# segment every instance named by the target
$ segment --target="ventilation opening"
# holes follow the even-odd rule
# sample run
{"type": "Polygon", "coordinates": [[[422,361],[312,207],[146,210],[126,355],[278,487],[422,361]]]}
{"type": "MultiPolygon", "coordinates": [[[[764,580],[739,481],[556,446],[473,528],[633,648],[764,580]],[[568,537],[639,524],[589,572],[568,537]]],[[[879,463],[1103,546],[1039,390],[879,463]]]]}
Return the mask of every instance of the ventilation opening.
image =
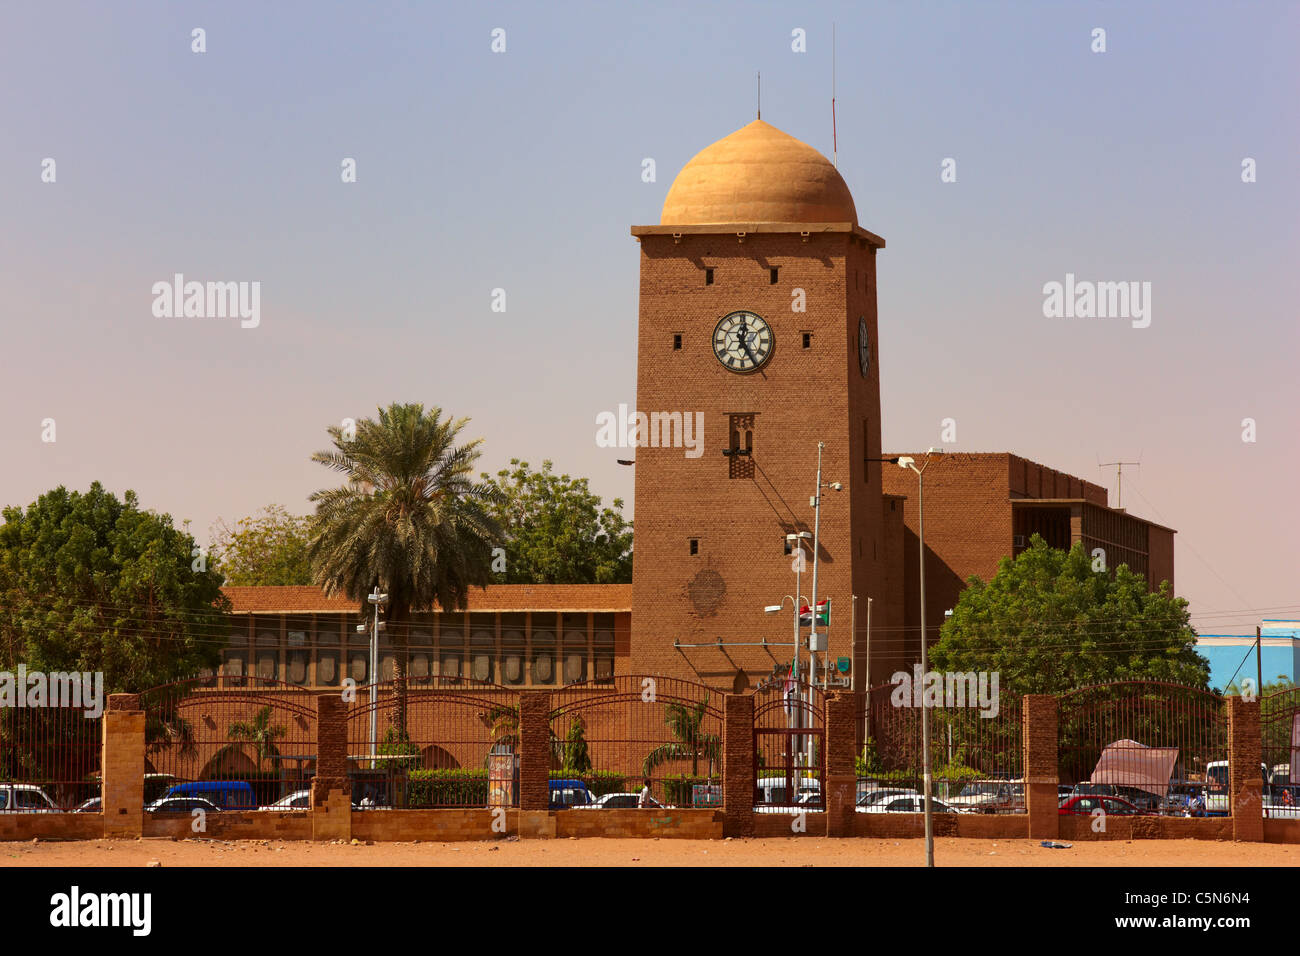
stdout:
{"type": "Polygon", "coordinates": [[[682,335],[678,333],[673,334],[673,350],[681,350],[682,346],[682,335]]]}
{"type": "Polygon", "coordinates": [[[802,332],[802,349],[811,349],[812,333],[808,332],[802,332]]]}
{"type": "Polygon", "coordinates": [[[699,543],[698,539],[693,538],[689,540],[689,552],[691,556],[698,555],[699,549],[699,543]]]}
{"type": "Polygon", "coordinates": [[[779,271],[778,267],[773,267],[769,269],[770,277],[770,284],[774,285],[778,283],[778,277],[779,271]]]}
{"type": "Polygon", "coordinates": [[[705,269],[705,284],[710,285],[714,284],[714,268],[709,267],[705,269]]]}

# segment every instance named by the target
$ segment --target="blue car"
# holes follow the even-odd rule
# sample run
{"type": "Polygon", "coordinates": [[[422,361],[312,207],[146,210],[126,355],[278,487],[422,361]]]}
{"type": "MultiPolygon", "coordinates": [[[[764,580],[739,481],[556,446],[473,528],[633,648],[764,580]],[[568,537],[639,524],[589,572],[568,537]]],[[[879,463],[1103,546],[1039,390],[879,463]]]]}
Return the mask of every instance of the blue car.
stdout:
{"type": "Polygon", "coordinates": [[[182,797],[204,799],[223,810],[257,809],[258,805],[251,785],[245,781],[200,781],[174,785],[165,792],[164,798],[182,797]]]}
{"type": "Polygon", "coordinates": [[[552,779],[550,782],[549,809],[558,810],[581,806],[590,806],[596,802],[584,782],[578,779],[552,779]]]}

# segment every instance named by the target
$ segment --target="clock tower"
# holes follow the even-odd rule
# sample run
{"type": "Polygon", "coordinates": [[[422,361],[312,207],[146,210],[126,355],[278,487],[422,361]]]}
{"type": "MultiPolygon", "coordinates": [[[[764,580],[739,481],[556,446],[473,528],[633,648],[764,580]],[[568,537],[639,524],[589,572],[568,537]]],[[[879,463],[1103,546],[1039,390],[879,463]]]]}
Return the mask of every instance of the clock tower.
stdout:
{"type": "MultiPolygon", "coordinates": [[[[836,168],[813,148],[759,119],[701,151],[682,169],[667,194],[659,224],[631,228],[640,245],[637,410],[649,425],[636,452],[635,541],[630,671],[696,680],[726,692],[743,692],[792,662],[797,553],[787,553],[786,535],[812,531],[819,442],[823,448],[817,597],[833,601],[828,651],[818,654],[819,665],[849,657],[858,688],[865,686],[867,598],[873,597],[872,674],[888,674],[904,650],[891,596],[901,593],[901,574],[890,541],[901,540],[902,505],[882,493],[880,456],[879,350],[876,302],[876,253],[886,242],[859,226],[853,197],[836,168]],[[672,438],[677,422],[703,423],[694,449],[672,438]],[[857,640],[851,627],[853,596],[858,597],[857,640]],[[785,599],[781,613],[763,613],[785,599]]],[[[809,537],[798,590],[811,598],[814,555],[809,537]]],[[[806,674],[808,649],[799,653],[806,674]]]]}

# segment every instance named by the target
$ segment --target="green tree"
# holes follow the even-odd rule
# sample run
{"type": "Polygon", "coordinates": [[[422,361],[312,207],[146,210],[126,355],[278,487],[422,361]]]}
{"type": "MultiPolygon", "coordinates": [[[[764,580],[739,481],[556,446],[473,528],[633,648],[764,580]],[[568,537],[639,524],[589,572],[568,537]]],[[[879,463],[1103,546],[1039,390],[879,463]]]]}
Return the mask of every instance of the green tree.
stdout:
{"type": "Polygon", "coordinates": [[[192,536],[174,527],[170,516],[140,509],[136,494],[128,490],[120,501],[96,481],[85,494],[59,487],[41,496],[26,508],[7,507],[0,531],[0,666],[11,671],[20,662],[39,670],[103,672],[105,692],[137,692],[218,666],[230,606],[221,592],[222,576],[199,554],[192,536]]]}
{"type": "Polygon", "coordinates": [[[665,705],[665,724],[675,739],[660,745],[649,752],[643,761],[643,772],[647,777],[652,775],[654,770],[667,763],[690,760],[692,777],[698,776],[700,760],[707,760],[709,764],[709,775],[712,776],[713,765],[721,760],[722,742],[718,735],[703,732],[702,728],[707,709],[708,694],[702,700],[694,705],[669,704],[665,705]]]}
{"type": "Polygon", "coordinates": [[[233,528],[221,520],[213,527],[211,552],[230,586],[311,585],[312,573],[308,552],[312,517],[292,515],[281,505],[273,504],[254,515],[239,519],[233,528]]]}
{"type": "Polygon", "coordinates": [[[1039,535],[1032,536],[1030,547],[1015,559],[1003,558],[995,576],[988,583],[972,576],[930,654],[932,670],[998,672],[1000,695],[1058,693],[1086,685],[1123,680],[1154,680],[1207,688],[1209,664],[1195,649],[1195,631],[1190,627],[1187,601],[1174,597],[1167,581],[1155,592],[1149,591],[1145,580],[1121,564],[1111,573],[1092,570],[1092,560],[1079,542],[1068,552],[1050,547],[1039,535]]]}
{"type": "Polygon", "coordinates": [[[630,583],[632,570],[632,526],[622,516],[623,499],[614,499],[611,507],[602,507],[602,499],[589,491],[587,479],[554,474],[552,461],[544,461],[541,470],[532,470],[527,462],[512,458],[509,469],[500,470],[494,479],[485,473],[480,476],[499,493],[489,511],[507,535],[507,558],[503,577],[500,573],[494,578],[509,583],[561,584],[584,583],[630,583]]]}
{"type": "Polygon", "coordinates": [[[412,612],[430,609],[435,603],[444,610],[464,609],[470,587],[488,585],[493,549],[503,544],[502,532],[489,512],[496,492],[471,478],[482,439],[456,445],[458,435],[469,419],[443,419],[441,408],[396,403],[378,411],[378,418],[357,421],[355,436],[345,436],[339,425],[328,428],[335,450],[316,452],[311,458],[346,477],[344,486],[314,492],[316,512],[309,549],[314,579],[328,594],[343,593],[367,613],[366,596],[376,585],[389,596],[386,618],[396,652],[394,725],[400,735],[406,735],[406,681],[408,629],[412,612]]]}
{"type": "Polygon", "coordinates": [[[261,773],[265,758],[279,758],[279,751],[275,741],[287,736],[288,731],[284,726],[272,724],[272,708],[268,705],[259,709],[251,722],[237,721],[230,724],[228,730],[228,739],[233,742],[225,746],[218,753],[216,763],[227,754],[239,750],[239,744],[248,743],[252,745],[257,759],[257,770],[261,773]]]}

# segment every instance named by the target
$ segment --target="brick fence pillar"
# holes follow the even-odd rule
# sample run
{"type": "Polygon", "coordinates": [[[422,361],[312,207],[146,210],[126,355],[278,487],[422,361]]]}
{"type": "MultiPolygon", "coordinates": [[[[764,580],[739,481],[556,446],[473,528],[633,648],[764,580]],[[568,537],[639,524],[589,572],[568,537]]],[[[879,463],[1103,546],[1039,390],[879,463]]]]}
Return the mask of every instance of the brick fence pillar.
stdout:
{"type": "Polygon", "coordinates": [[[519,698],[519,808],[518,831],[521,837],[546,838],[555,836],[555,819],[549,811],[550,795],[550,772],[552,757],[550,722],[551,696],[548,691],[520,691],[519,698]]]}
{"type": "Polygon", "coordinates": [[[145,737],[145,714],[141,707],[140,696],[133,694],[110,694],[102,720],[102,763],[101,803],[105,838],[140,838],[143,834],[144,810],[145,737]]]}
{"type": "Polygon", "coordinates": [[[723,778],[724,836],[751,837],[756,833],[753,806],[756,779],[755,767],[754,702],[753,696],[725,695],[724,708],[724,769],[723,778]]]}
{"type": "Polygon", "coordinates": [[[856,802],[856,776],[855,767],[857,711],[855,696],[849,694],[837,694],[826,701],[826,776],[824,796],[824,805],[827,816],[827,837],[851,836],[856,802]]]}
{"type": "Polygon", "coordinates": [[[1051,695],[1025,695],[1022,700],[1022,734],[1026,804],[1028,820],[1028,837],[1038,839],[1056,839],[1060,833],[1058,789],[1059,779],[1058,705],[1056,697],[1051,695]]]}
{"type": "Polygon", "coordinates": [[[1229,792],[1234,841],[1263,842],[1263,783],[1261,770],[1262,750],[1260,722],[1260,706],[1258,700],[1247,701],[1237,697],[1228,697],[1228,736],[1229,792]]]}
{"type": "Polygon", "coordinates": [[[351,840],[352,791],[347,758],[347,717],[345,703],[339,693],[317,695],[317,763],[311,789],[311,809],[312,839],[318,841],[351,840]]]}

